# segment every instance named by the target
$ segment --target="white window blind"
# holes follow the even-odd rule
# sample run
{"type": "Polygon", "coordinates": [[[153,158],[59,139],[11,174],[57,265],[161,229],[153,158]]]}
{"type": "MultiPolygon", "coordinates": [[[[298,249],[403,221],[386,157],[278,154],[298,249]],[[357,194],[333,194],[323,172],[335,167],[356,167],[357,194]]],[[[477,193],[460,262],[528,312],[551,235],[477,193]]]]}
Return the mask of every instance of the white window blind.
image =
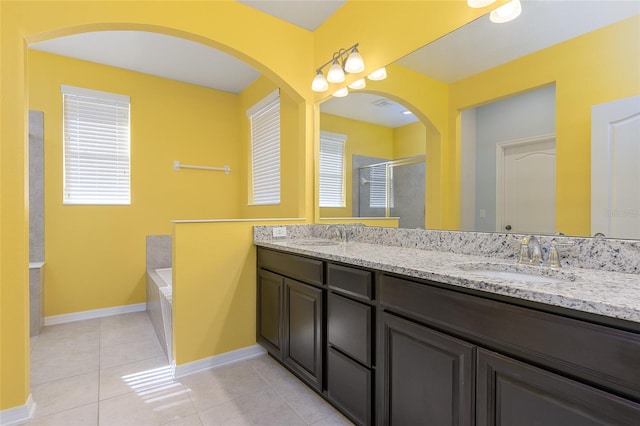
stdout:
{"type": "Polygon", "coordinates": [[[108,205],[130,205],[130,122],[129,118],[130,100],[127,96],[62,85],[63,103],[64,176],[63,204],[108,205]]]}
{"type": "Polygon", "coordinates": [[[344,186],[344,151],[345,143],[347,136],[328,132],[320,132],[319,174],[319,207],[345,207],[344,186]]]}
{"type": "Polygon", "coordinates": [[[386,208],[388,199],[390,208],[393,207],[393,196],[392,185],[393,167],[390,167],[386,164],[378,164],[380,165],[375,165],[369,168],[370,172],[370,207],[375,208],[386,208]],[[389,171],[389,182],[387,182],[387,167],[389,171]]]}
{"type": "Polygon", "coordinates": [[[276,90],[248,110],[246,115],[250,118],[251,136],[252,197],[250,203],[256,205],[271,205],[280,203],[280,103],[279,90],[276,90]]]}

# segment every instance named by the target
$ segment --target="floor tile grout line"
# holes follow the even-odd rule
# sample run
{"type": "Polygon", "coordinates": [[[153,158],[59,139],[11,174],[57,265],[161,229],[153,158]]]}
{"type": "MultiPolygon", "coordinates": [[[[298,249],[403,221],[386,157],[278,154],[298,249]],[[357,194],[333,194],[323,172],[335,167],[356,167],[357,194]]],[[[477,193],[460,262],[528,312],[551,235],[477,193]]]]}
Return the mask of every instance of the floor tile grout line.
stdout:
{"type": "MultiPolygon", "coordinates": [[[[285,403],[307,426],[313,425],[310,423],[296,410],[294,406],[291,405],[288,399],[284,397],[284,395],[279,392],[258,370],[254,365],[254,371],[266,382],[270,389],[272,389],[285,403]]],[[[304,384],[300,379],[291,373],[290,374],[297,380],[304,384]]],[[[283,369],[285,368],[279,365],[278,366],[283,369]]],[[[311,392],[315,392],[311,388],[311,392]]],[[[323,419],[317,420],[319,421],[323,419]]]]}

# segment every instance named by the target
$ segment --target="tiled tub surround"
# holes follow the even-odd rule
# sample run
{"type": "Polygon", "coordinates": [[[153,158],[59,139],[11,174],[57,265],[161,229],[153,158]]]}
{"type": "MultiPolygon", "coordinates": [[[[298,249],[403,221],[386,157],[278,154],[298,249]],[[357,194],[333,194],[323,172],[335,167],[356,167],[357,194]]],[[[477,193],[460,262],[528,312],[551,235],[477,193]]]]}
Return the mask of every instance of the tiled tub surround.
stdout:
{"type": "MultiPolygon", "coordinates": [[[[257,245],[403,275],[517,298],[640,323],[640,241],[558,237],[575,243],[570,253],[561,253],[563,267],[559,272],[568,280],[559,282],[529,282],[481,276],[476,272],[489,264],[492,269],[500,269],[503,264],[505,270],[515,267],[519,249],[517,243],[510,242],[509,235],[448,231],[410,230],[352,226],[349,242],[336,245],[300,245],[296,240],[318,238],[336,238],[336,230],[324,225],[287,226],[287,239],[272,238],[271,227],[254,227],[254,238],[257,245]]],[[[536,274],[544,274],[547,267],[531,267],[536,274]]],[[[541,237],[542,246],[547,246],[553,237],[541,237]]]]}
{"type": "Polygon", "coordinates": [[[29,267],[29,284],[30,306],[30,337],[38,336],[42,327],[44,324],[44,274],[44,262],[30,262],[29,267]]]}
{"type": "Polygon", "coordinates": [[[161,277],[158,270],[165,274],[170,273],[172,254],[172,240],[170,235],[158,235],[156,236],[147,236],[146,247],[146,277],[147,311],[158,339],[169,361],[172,362],[172,289],[171,282],[167,282],[165,278],[161,277]]]}

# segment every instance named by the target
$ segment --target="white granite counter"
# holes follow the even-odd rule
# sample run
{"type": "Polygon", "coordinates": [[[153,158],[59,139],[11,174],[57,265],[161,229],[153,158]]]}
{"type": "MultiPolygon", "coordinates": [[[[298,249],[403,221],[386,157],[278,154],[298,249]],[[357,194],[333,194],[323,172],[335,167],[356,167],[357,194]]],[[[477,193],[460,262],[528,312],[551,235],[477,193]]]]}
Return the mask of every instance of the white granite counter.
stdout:
{"type": "Polygon", "coordinates": [[[640,323],[640,275],[572,267],[567,267],[556,271],[545,267],[520,266],[513,260],[503,260],[493,257],[485,257],[430,250],[354,242],[342,243],[335,245],[302,245],[294,240],[255,240],[256,245],[350,264],[448,284],[517,298],[640,323]],[[527,272],[542,276],[538,282],[523,281],[515,279],[486,276],[482,273],[484,269],[527,272]],[[552,278],[546,281],[545,276],[552,278]]]}

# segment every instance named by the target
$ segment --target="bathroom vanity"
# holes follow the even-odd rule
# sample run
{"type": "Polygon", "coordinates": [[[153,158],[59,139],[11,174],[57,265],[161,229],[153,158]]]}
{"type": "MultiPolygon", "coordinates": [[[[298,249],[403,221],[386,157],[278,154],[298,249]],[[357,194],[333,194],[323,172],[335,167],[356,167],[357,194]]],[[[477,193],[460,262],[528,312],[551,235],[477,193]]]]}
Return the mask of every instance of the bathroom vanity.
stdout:
{"type": "Polygon", "coordinates": [[[640,425],[640,304],[633,300],[640,292],[638,275],[572,269],[556,273],[557,281],[522,282],[482,275],[472,266],[486,264],[487,258],[354,242],[322,245],[297,241],[257,241],[257,340],[270,354],[357,424],[501,425],[535,424],[554,425],[640,425]],[[594,288],[600,283],[622,298],[595,303],[594,288]]]}

